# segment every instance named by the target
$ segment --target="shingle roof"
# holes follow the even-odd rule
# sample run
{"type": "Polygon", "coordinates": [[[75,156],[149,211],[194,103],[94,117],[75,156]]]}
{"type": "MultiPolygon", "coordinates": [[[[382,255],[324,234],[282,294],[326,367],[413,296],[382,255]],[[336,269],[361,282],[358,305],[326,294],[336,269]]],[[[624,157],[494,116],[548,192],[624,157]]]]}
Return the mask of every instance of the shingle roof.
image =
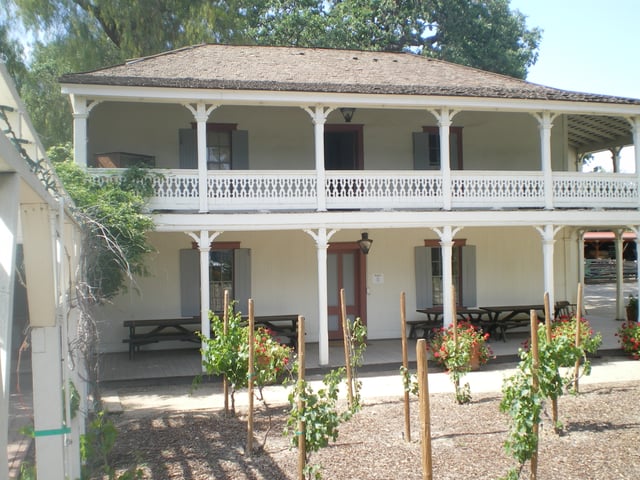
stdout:
{"type": "Polygon", "coordinates": [[[68,74],[61,77],[61,83],[125,86],[218,89],[343,93],[454,96],[594,102],[640,105],[640,100],[567,91],[538,85],[510,77],[408,53],[397,53],[289,47],[239,46],[202,44],[130,61],[124,64],[85,73],[68,74]]]}

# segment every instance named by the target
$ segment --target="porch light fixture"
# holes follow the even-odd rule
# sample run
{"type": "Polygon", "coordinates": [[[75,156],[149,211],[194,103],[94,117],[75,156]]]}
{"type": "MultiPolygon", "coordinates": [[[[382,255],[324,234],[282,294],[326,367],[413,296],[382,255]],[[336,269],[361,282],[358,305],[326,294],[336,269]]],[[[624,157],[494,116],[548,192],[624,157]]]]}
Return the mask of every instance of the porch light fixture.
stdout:
{"type": "Polygon", "coordinates": [[[352,119],[355,112],[355,108],[349,107],[343,107],[345,108],[340,108],[340,111],[346,123],[350,123],[352,119]]]}
{"type": "Polygon", "coordinates": [[[370,250],[373,240],[368,238],[368,232],[362,232],[361,235],[361,239],[357,241],[358,244],[363,254],[368,254],[370,250]]]}

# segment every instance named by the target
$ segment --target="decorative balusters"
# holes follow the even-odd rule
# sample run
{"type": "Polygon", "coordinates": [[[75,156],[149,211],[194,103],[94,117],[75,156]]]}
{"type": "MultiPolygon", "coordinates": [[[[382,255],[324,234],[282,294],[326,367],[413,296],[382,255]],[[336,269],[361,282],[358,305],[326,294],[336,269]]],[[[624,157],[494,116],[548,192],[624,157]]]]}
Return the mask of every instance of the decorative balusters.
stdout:
{"type": "MultiPolygon", "coordinates": [[[[443,182],[439,171],[327,171],[325,187],[327,207],[345,209],[379,209],[402,208],[439,209],[443,207],[443,182]]],[[[208,176],[207,187],[210,211],[239,210],[314,210],[317,206],[315,173],[311,171],[246,171],[211,171],[208,176]]],[[[451,202],[452,208],[544,208],[544,180],[541,172],[467,171],[452,171],[451,202]]],[[[592,174],[573,172],[555,172],[553,176],[553,204],[561,208],[599,208],[609,206],[619,208],[635,208],[639,202],[638,181],[633,174],[592,174]]],[[[156,194],[149,205],[154,209],[178,210],[198,208],[198,173],[188,170],[155,170],[162,175],[152,178],[156,194]]],[[[96,182],[101,185],[119,178],[121,171],[110,169],[90,169],[96,182]]]]}

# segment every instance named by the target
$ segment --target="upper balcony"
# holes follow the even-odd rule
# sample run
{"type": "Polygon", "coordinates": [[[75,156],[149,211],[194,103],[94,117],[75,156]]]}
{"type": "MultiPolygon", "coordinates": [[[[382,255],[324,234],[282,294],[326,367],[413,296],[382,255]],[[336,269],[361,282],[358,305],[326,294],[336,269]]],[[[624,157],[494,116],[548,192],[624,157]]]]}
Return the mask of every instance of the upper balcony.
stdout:
{"type": "MultiPolygon", "coordinates": [[[[318,177],[315,171],[222,171],[208,172],[206,179],[206,209],[211,212],[262,211],[303,211],[324,210],[321,198],[324,194],[326,209],[425,210],[460,209],[486,209],[546,208],[545,179],[542,172],[520,171],[452,171],[449,183],[444,183],[442,172],[405,171],[326,171],[322,189],[318,189],[318,177]]],[[[601,209],[606,208],[636,209],[640,205],[637,176],[632,174],[553,172],[551,184],[553,208],[601,209]]],[[[199,176],[197,171],[184,170],[154,169],[159,175],[153,177],[155,194],[150,200],[150,208],[155,211],[197,211],[201,207],[199,191],[199,176]]],[[[121,169],[90,169],[99,181],[108,181],[120,175],[121,169]]]]}
{"type": "Polygon", "coordinates": [[[154,177],[155,194],[150,202],[151,211],[192,213],[271,212],[303,212],[342,210],[416,210],[425,211],[539,209],[638,209],[640,201],[637,173],[581,173],[582,153],[633,144],[634,131],[627,117],[520,110],[440,109],[359,107],[348,121],[339,108],[297,105],[218,105],[140,102],[132,101],[106,101],[92,105],[90,120],[77,120],[77,132],[87,131],[76,140],[76,158],[84,156],[89,171],[104,181],[119,174],[117,169],[144,160],[160,175],[154,177]],[[124,161],[125,155],[104,152],[133,152],[135,160],[124,161]]]}

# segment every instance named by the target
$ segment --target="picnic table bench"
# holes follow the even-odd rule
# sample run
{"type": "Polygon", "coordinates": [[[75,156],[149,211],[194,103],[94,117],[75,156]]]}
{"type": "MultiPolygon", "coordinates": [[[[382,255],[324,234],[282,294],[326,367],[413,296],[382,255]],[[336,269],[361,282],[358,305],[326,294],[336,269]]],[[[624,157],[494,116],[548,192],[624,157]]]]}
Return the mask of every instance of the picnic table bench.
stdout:
{"type": "MultiPolygon", "coordinates": [[[[488,312],[489,318],[487,325],[489,333],[492,335],[498,334],[503,341],[506,341],[506,330],[522,327],[528,327],[530,324],[530,314],[531,310],[536,310],[539,321],[544,321],[544,305],[540,304],[532,304],[530,305],[494,306],[480,307],[480,309],[488,312]]],[[[554,306],[553,318],[556,318],[560,315],[571,315],[571,309],[575,306],[566,301],[557,301],[554,306]]]]}
{"type": "MultiPolygon", "coordinates": [[[[201,320],[199,316],[168,319],[125,320],[122,325],[129,329],[129,336],[122,341],[129,345],[129,358],[133,359],[136,351],[140,352],[140,346],[163,341],[186,341],[200,344],[201,340],[196,332],[200,331],[201,320]]],[[[269,329],[276,338],[287,339],[286,343],[297,349],[297,330],[298,316],[293,314],[286,315],[254,316],[254,322],[256,326],[263,326],[269,329]]],[[[248,316],[242,316],[243,320],[247,321],[248,316]]]]}
{"type": "MultiPolygon", "coordinates": [[[[506,330],[530,325],[530,310],[537,310],[539,320],[544,319],[544,305],[540,304],[532,305],[518,305],[490,306],[474,308],[458,307],[456,313],[459,320],[463,320],[481,328],[485,331],[506,341],[506,330]]],[[[426,315],[426,319],[409,320],[405,323],[410,326],[409,337],[413,339],[418,338],[418,333],[423,338],[429,338],[433,329],[443,327],[443,311],[442,306],[416,310],[426,315]]],[[[570,315],[575,306],[566,301],[555,302],[554,319],[561,315],[570,315]]]]}
{"type": "MultiPolygon", "coordinates": [[[[410,326],[409,335],[410,339],[418,338],[418,332],[421,331],[420,338],[430,338],[432,330],[443,326],[443,311],[442,307],[432,307],[424,309],[416,309],[417,312],[425,314],[427,318],[407,321],[406,324],[410,326]]],[[[459,320],[468,321],[477,326],[482,326],[483,320],[483,316],[487,315],[486,311],[480,309],[460,307],[456,309],[456,313],[459,320]]]]}
{"type": "Polygon", "coordinates": [[[200,343],[200,340],[196,333],[199,329],[194,327],[200,326],[200,317],[186,317],[185,318],[161,319],[127,320],[123,322],[123,326],[129,329],[129,333],[128,338],[123,339],[123,343],[128,343],[129,347],[129,358],[133,359],[136,351],[139,351],[142,345],[164,341],[187,341],[196,343],[200,343]]]}

